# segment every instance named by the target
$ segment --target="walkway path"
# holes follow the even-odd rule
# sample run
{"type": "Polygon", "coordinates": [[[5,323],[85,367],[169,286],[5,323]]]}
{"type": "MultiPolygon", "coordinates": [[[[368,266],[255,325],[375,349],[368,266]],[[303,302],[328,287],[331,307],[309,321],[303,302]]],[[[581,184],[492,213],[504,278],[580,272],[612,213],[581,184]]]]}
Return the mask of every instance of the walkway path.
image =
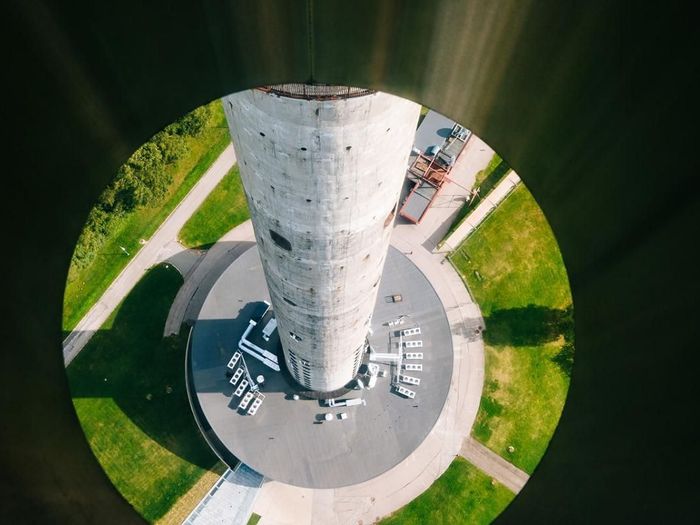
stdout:
{"type": "Polygon", "coordinates": [[[234,470],[227,470],[187,518],[183,521],[183,525],[247,525],[252,512],[252,508],[264,479],[264,477],[241,462],[234,470]]]}
{"type": "Polygon", "coordinates": [[[513,465],[506,460],[477,441],[470,436],[464,440],[460,451],[460,455],[488,475],[498,481],[517,495],[519,492],[529,479],[529,475],[513,465]]]}
{"type": "Polygon", "coordinates": [[[236,160],[232,144],[230,144],[161,225],[151,238],[133,258],[96,303],[81,320],[76,327],[63,342],[64,360],[66,367],[82,349],[150,267],[163,260],[167,259],[172,249],[171,242],[177,239],[178,232],[194,212],[234,164],[236,160]]]}
{"type": "Polygon", "coordinates": [[[520,182],[520,178],[512,169],[505,178],[485,197],[481,201],[464,220],[454,232],[448,237],[440,247],[440,251],[450,252],[457,248],[478,226],[482,222],[487,218],[494,209],[511,193],[520,182]]]}
{"type": "Polygon", "coordinates": [[[232,262],[255,242],[251,220],[247,220],[227,233],[214,244],[198,262],[190,274],[186,275],[184,284],[179,290],[171,306],[164,328],[164,337],[179,333],[182,323],[195,319],[210,289],[221,274],[232,262]]]}

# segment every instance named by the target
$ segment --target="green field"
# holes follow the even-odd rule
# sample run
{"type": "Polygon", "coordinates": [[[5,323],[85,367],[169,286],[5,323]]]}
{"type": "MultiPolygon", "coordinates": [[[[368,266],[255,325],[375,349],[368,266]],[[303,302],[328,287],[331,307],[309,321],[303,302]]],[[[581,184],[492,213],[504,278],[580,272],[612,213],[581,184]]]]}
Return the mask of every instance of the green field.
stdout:
{"type": "Polygon", "coordinates": [[[515,496],[512,492],[483,473],[461,457],[456,457],[443,475],[433,483],[429,489],[400,510],[379,522],[382,525],[420,525],[429,524],[454,525],[475,525],[491,523],[508,505],[515,496]]]}
{"type": "Polygon", "coordinates": [[[181,243],[191,248],[207,248],[214,244],[220,237],[249,218],[249,214],[241,181],[237,164],[231,169],[178,233],[181,243]]]}
{"type": "Polygon", "coordinates": [[[163,326],[174,297],[183,280],[172,266],[159,266],[149,271],[70,365],[67,372],[75,408],[87,439],[95,455],[114,485],[144,518],[152,523],[163,516],[207,471],[219,469],[218,460],[205,442],[191,414],[185,387],[184,362],[187,333],[167,338],[162,337],[163,326]]]}
{"type": "Polygon", "coordinates": [[[485,385],[480,408],[473,431],[475,438],[525,471],[531,473],[544,453],[558,422],[566,397],[573,354],[572,302],[566,271],[554,236],[542,212],[527,189],[521,184],[498,208],[449,258],[467,283],[485,318],[486,368],[485,385]]]}
{"type": "Polygon", "coordinates": [[[195,184],[231,141],[221,105],[218,100],[212,103],[213,116],[209,125],[198,137],[187,137],[187,152],[172,168],[172,183],[164,200],[159,206],[140,208],[120,219],[118,225],[90,264],[80,269],[73,264],[69,270],[64,298],[63,330],[70,331],[95,303],[140,248],[140,239],[148,239],[195,184]],[[126,248],[130,255],[126,255],[120,247],[126,248]]]}

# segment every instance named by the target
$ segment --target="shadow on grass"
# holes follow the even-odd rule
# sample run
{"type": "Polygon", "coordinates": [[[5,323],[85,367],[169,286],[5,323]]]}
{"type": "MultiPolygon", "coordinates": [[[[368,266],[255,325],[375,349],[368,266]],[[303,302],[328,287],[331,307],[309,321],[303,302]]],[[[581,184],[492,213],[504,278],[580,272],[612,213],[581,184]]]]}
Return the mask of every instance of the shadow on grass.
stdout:
{"type": "MultiPolygon", "coordinates": [[[[197,427],[188,402],[185,383],[185,353],[188,334],[183,330],[180,335],[163,338],[162,331],[171,304],[183,280],[173,267],[158,266],[148,272],[125,299],[112,319],[111,328],[99,330],[66,370],[73,398],[111,398],[131,421],[152,439],[181,458],[204,469],[210,468],[217,459],[206,443],[197,427]]],[[[101,414],[90,414],[85,416],[99,419],[101,414]]]]}
{"type": "Polygon", "coordinates": [[[483,443],[487,443],[493,432],[490,423],[491,419],[502,415],[504,407],[494,395],[500,387],[498,380],[492,379],[485,382],[482,394],[479,411],[484,417],[477,417],[472,430],[472,434],[483,443]]]}
{"type": "Polygon", "coordinates": [[[536,346],[553,341],[563,336],[565,341],[562,349],[551,359],[561,369],[563,373],[570,377],[573,365],[574,345],[574,332],[573,307],[569,306],[565,309],[557,309],[536,305],[529,305],[525,307],[495,310],[485,319],[486,329],[484,333],[484,341],[488,344],[494,346],[536,346]]]}
{"type": "Polygon", "coordinates": [[[556,309],[535,305],[529,305],[525,307],[495,310],[485,320],[487,330],[484,335],[485,342],[492,345],[534,346],[555,340],[562,335],[573,334],[573,322],[572,309],[556,309]]]}

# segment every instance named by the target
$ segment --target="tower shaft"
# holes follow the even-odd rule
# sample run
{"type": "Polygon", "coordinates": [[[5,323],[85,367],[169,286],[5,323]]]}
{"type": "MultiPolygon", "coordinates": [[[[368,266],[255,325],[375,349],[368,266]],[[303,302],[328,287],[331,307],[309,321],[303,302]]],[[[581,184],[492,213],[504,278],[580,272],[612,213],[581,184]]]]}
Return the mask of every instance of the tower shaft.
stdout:
{"type": "Polygon", "coordinates": [[[309,389],[329,392],[341,388],[355,376],[360,363],[388,247],[393,222],[420,111],[420,105],[388,94],[338,86],[322,87],[327,91],[301,94],[286,86],[274,86],[265,90],[255,89],[227,96],[223,102],[237,158],[287,366],[297,381],[309,389]]]}

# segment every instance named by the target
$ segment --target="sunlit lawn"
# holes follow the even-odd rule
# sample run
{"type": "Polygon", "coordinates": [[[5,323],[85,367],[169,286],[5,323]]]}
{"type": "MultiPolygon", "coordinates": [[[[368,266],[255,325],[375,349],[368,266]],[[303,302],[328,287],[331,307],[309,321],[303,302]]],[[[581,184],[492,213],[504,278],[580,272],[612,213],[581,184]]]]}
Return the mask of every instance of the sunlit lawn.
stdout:
{"type": "Polygon", "coordinates": [[[219,238],[233,228],[249,218],[249,214],[237,164],[231,169],[183,227],[179,234],[180,241],[186,246],[191,247],[207,248],[214,244],[219,238]]]}
{"type": "Polygon", "coordinates": [[[456,457],[443,475],[433,483],[429,489],[403,508],[378,523],[382,525],[421,525],[430,524],[453,525],[473,525],[488,524],[505,509],[514,497],[512,492],[483,473],[461,457],[456,457]]]}
{"type": "Polygon", "coordinates": [[[522,469],[531,473],[544,453],[557,424],[565,401],[569,380],[565,359],[573,350],[573,337],[571,321],[571,297],[565,268],[554,236],[542,212],[527,189],[522,184],[499,207],[450,257],[457,270],[462,274],[481,309],[485,319],[486,367],[485,387],[473,434],[480,441],[522,469]]]}

